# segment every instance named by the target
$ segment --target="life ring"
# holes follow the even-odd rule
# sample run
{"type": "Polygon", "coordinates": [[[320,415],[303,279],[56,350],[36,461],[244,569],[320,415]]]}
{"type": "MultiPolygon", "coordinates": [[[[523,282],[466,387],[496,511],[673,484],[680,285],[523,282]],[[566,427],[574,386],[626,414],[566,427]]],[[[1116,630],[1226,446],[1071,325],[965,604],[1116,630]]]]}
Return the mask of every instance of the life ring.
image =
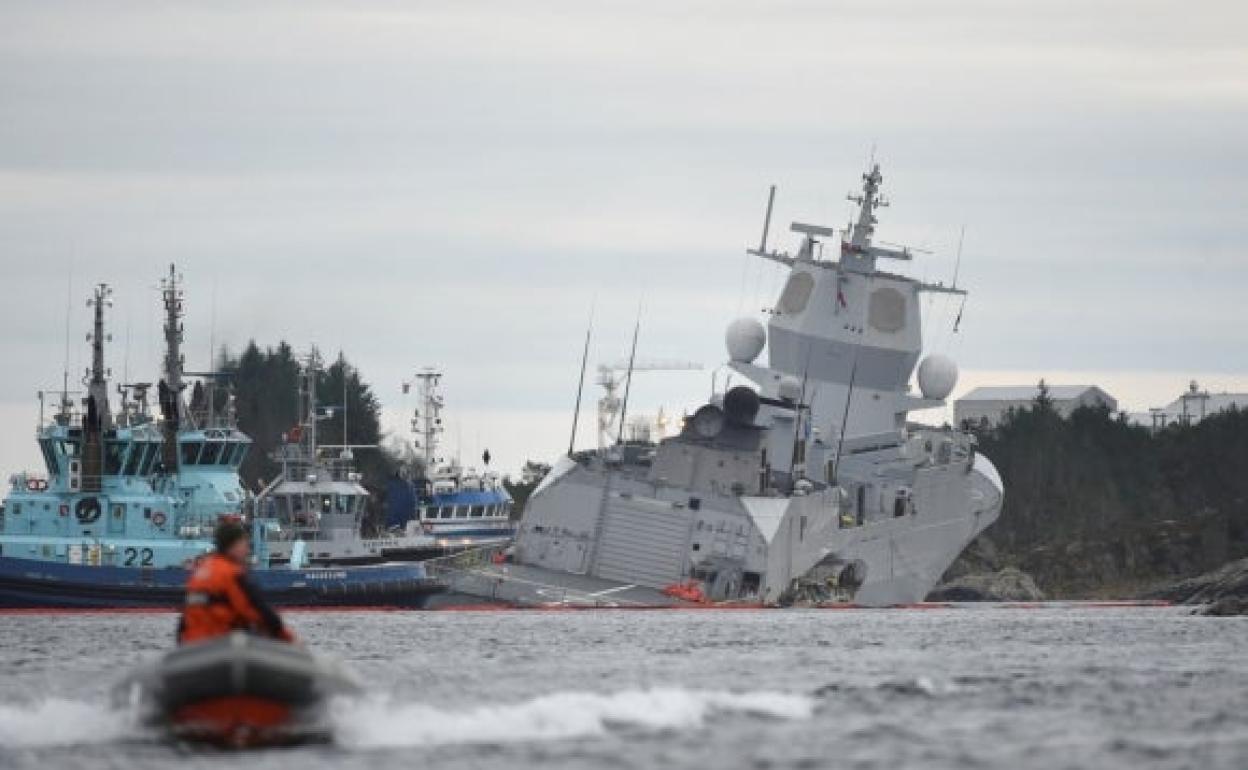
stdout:
{"type": "Polygon", "coordinates": [[[102,513],[102,507],[98,499],[93,497],[86,497],[79,500],[75,507],[75,515],[79,522],[85,524],[93,523],[99,519],[102,513]]]}
{"type": "Polygon", "coordinates": [[[158,527],[163,527],[167,520],[166,515],[162,512],[157,511],[153,514],[151,519],[153,523],[158,527]]]}

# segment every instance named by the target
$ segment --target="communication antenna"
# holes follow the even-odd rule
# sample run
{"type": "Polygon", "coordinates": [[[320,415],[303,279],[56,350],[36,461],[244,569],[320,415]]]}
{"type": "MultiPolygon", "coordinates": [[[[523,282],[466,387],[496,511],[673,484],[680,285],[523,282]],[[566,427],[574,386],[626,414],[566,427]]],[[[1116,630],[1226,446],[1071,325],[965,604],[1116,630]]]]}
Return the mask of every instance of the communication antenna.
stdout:
{"type": "Polygon", "coordinates": [[[837,451],[833,464],[832,483],[838,483],[839,477],[839,466],[843,452],[843,447],[847,429],[848,416],[852,400],[852,396],[856,378],[857,362],[856,354],[851,367],[851,371],[837,444],[837,451]]]}
{"type": "MultiPolygon", "coordinates": [[[[960,269],[966,225],[963,224],[960,231],[954,270],[952,281],[952,288],[957,290],[957,285],[960,269]]],[[[964,310],[967,299],[967,295],[963,294],[955,320],[951,330],[954,334],[958,333],[964,310]]]]}
{"type": "Polygon", "coordinates": [[[959,237],[951,286],[953,288],[957,288],[959,273],[966,227],[964,223],[961,227],[959,237]]]}
{"type": "Polygon", "coordinates": [[[70,366],[72,298],[73,284],[73,260],[71,256],[67,280],[65,315],[65,340],[61,405],[62,412],[69,412],[68,385],[68,375],[70,366]]]}
{"type": "Polygon", "coordinates": [[[351,443],[348,436],[348,391],[347,382],[348,366],[344,355],[340,351],[340,358],[342,377],[342,399],[343,421],[343,432],[342,443],[347,446],[351,443]]]}
{"type": "Polygon", "coordinates": [[[130,382],[128,374],[130,360],[132,331],[132,314],[131,307],[127,305],[126,341],[125,352],[123,363],[123,382],[128,383],[130,382]]]}
{"type": "Polygon", "coordinates": [[[770,188],[763,226],[758,253],[766,253],[767,249],[767,243],[772,215],[776,191],[776,185],[772,184],[770,188]]]}
{"type": "Polygon", "coordinates": [[[797,464],[797,450],[800,444],[802,428],[802,408],[806,401],[806,395],[811,355],[813,351],[813,345],[807,345],[807,354],[803,372],[803,377],[798,402],[795,409],[794,432],[789,468],[790,484],[797,464]]]}
{"type": "Polygon", "coordinates": [[[594,314],[594,307],[591,303],[591,310],[586,330],[577,394],[575,405],[570,439],[567,454],[568,458],[573,455],[575,439],[576,437],[584,385],[594,314]]]}
{"type": "Polygon", "coordinates": [[[218,279],[214,275],[211,304],[209,346],[208,371],[215,371],[215,328],[217,309],[217,295],[218,279]]]}
{"type": "Polygon", "coordinates": [[[620,415],[620,421],[617,436],[617,444],[621,443],[626,422],[627,408],[631,387],[631,379],[634,371],[635,357],[639,333],[641,313],[641,303],[639,302],[637,318],[635,325],[625,385],[625,390],[620,415]]]}

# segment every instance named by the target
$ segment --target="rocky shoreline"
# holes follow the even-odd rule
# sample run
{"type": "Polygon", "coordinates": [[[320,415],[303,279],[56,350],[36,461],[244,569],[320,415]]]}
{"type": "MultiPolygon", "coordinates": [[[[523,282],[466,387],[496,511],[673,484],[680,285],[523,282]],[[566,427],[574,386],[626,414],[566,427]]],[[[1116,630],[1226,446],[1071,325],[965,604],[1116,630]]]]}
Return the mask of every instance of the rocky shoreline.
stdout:
{"type": "Polygon", "coordinates": [[[1215,570],[1162,587],[1148,593],[1145,598],[1160,599],[1187,605],[1202,605],[1201,614],[1216,616],[1248,615],[1248,558],[1243,558],[1229,563],[1215,570]]]}
{"type": "Polygon", "coordinates": [[[975,542],[951,568],[942,581],[927,597],[929,601],[1041,601],[1047,598],[1070,599],[1138,599],[1163,601],[1199,607],[1200,614],[1215,616],[1248,615],[1248,558],[1239,559],[1198,575],[1141,588],[1128,582],[1117,584],[1117,589],[1105,584],[1093,593],[1060,591],[1056,596],[1047,595],[1031,572],[1018,566],[1008,565],[989,540],[982,538],[975,542]]]}

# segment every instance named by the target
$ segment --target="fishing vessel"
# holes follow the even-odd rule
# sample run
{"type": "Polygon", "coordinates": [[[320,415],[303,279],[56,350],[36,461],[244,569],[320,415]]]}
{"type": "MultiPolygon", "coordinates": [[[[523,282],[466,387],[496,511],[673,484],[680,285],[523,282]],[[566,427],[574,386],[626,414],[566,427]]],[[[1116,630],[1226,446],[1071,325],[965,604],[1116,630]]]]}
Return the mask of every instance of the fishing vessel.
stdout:
{"type": "Polygon", "coordinates": [[[974,436],[948,426],[932,427],[909,421],[909,412],[943,406],[957,382],[957,364],[939,353],[922,357],[920,298],[929,293],[966,296],[958,286],[924,282],[879,268],[882,261],[911,261],[913,251],[874,243],[883,177],[877,164],[864,175],[855,218],[844,230],[801,223],[791,225],[802,241],[794,254],[767,248],[774,191],[772,187],[760,245],[749,253],[787,269],[787,280],[764,324],[754,317],[735,319],[726,330],[728,361],[709,402],[694,411],[677,436],[655,443],[622,441],[598,451],[572,452],[558,460],[527,502],[514,547],[514,564],[498,569],[490,581],[463,579],[452,589],[519,602],[634,603],[850,603],[875,606],[921,602],[960,552],[999,516],[1005,488],[991,461],[977,451],[974,436]],[[918,394],[909,388],[917,367],[918,394]],[[766,347],[768,363],[757,362],[766,347]]]}
{"type": "MultiPolygon", "coordinates": [[[[442,413],[445,402],[440,390],[441,373],[432,367],[416,372],[414,380],[418,390],[419,404],[413,413],[412,430],[416,436],[415,447],[421,452],[415,480],[396,479],[391,485],[387,521],[387,529],[396,536],[416,537],[422,534],[431,537],[438,554],[468,547],[494,545],[507,542],[514,536],[513,501],[497,473],[488,469],[490,457],[487,449],[482,456],[485,471],[464,467],[458,458],[441,455],[440,435],[444,432],[442,413]]],[[[404,389],[409,392],[413,383],[408,382],[404,389]]]]}
{"type": "Polygon", "coordinates": [[[92,363],[85,376],[85,397],[76,402],[64,376],[58,404],[49,420],[41,410],[36,435],[45,464],[44,473],[15,473],[0,512],[0,607],[180,607],[188,567],[211,548],[212,531],[222,518],[247,519],[252,527],[256,566],[254,579],[276,605],[420,607],[442,587],[418,565],[385,565],[356,569],[270,570],[265,535],[274,523],[261,516],[246,516],[251,500],[237,473],[252,441],[235,426],[232,394],[210,373],[197,380],[187,403],[181,348],[184,298],[179,276],[173,267],[162,283],[166,349],[158,392],[158,414],[147,403],[152,383],[121,383],[119,410],[110,407],[109,372],[105,364],[106,309],[112,306],[112,291],[105,283],[96,286],[88,303],[93,310],[92,363]]]}

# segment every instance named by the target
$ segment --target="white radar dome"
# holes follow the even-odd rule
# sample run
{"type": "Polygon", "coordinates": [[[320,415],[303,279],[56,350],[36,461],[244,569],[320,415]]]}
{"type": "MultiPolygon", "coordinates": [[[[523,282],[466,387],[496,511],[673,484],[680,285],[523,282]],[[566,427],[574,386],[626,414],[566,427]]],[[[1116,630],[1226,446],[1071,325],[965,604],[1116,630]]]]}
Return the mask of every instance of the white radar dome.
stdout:
{"type": "Polygon", "coordinates": [[[736,318],[726,329],[726,345],[729,356],[732,361],[742,363],[751,363],[761,353],[766,341],[766,332],[764,326],[755,318],[736,318]]]}
{"type": "Polygon", "coordinates": [[[801,381],[794,377],[789,375],[785,375],[780,379],[778,387],[778,394],[781,399],[793,402],[797,402],[801,396],[801,381]]]}
{"type": "Polygon", "coordinates": [[[944,400],[951,394],[957,382],[958,376],[958,368],[955,362],[949,357],[939,354],[931,354],[924,358],[919,366],[917,376],[919,387],[924,397],[930,399],[944,400]]]}

